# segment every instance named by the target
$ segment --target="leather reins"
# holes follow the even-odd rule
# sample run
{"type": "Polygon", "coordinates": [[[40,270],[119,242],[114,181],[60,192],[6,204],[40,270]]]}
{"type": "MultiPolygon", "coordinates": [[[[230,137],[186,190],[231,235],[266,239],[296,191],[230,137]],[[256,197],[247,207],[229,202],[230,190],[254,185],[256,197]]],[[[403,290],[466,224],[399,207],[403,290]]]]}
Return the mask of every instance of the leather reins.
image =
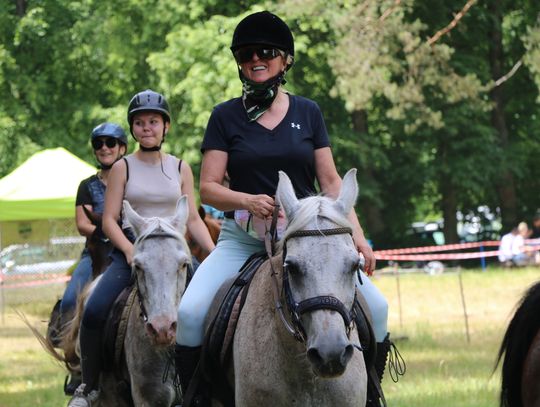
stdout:
{"type": "MultiPolygon", "coordinates": [[[[276,235],[276,226],[279,209],[279,205],[275,205],[270,229],[266,231],[265,238],[265,246],[267,254],[270,260],[273,296],[276,310],[285,328],[295,339],[301,343],[306,343],[307,335],[304,327],[301,321],[301,315],[318,310],[330,310],[338,312],[343,317],[348,337],[355,321],[354,301],[350,310],[337,298],[333,296],[318,296],[309,298],[299,302],[295,301],[290,285],[288,267],[285,263],[286,253],[286,244],[289,239],[310,236],[320,236],[324,237],[332,235],[343,234],[352,234],[351,228],[346,227],[326,229],[306,230],[301,230],[289,234],[283,244],[282,258],[283,270],[281,289],[280,291],[277,272],[271,259],[275,253],[274,246],[276,235]],[[282,298],[285,298],[285,308],[282,304],[282,298]],[[289,320],[285,315],[285,309],[289,315],[289,320]]],[[[356,299],[356,289],[355,291],[355,301],[356,299]]]]}

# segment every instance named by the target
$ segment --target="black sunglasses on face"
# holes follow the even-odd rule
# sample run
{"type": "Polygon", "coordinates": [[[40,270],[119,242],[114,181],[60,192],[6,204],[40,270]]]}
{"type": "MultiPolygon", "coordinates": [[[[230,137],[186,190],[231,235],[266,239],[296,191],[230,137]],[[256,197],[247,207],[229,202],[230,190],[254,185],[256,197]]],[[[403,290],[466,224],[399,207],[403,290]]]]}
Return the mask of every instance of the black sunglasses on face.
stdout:
{"type": "Polygon", "coordinates": [[[92,146],[94,150],[98,150],[102,148],[104,144],[109,148],[114,148],[118,143],[117,139],[113,138],[107,138],[103,139],[99,138],[97,139],[93,139],[91,142],[92,146]]]}
{"type": "Polygon", "coordinates": [[[256,54],[259,59],[268,61],[273,59],[278,56],[283,55],[281,51],[275,48],[259,47],[245,47],[238,50],[234,52],[234,57],[238,63],[245,63],[251,61],[254,53],[256,54]]]}

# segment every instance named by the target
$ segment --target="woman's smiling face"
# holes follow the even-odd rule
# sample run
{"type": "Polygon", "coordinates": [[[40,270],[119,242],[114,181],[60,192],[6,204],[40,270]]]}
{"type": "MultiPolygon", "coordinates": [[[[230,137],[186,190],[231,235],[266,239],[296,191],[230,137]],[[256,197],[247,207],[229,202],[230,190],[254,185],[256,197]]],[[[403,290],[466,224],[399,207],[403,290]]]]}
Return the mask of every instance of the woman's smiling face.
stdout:
{"type": "MultiPolygon", "coordinates": [[[[245,47],[246,50],[253,49],[251,59],[245,62],[238,63],[244,76],[251,81],[262,83],[276,76],[280,73],[285,71],[287,64],[284,56],[280,51],[277,56],[271,59],[261,59],[255,51],[253,46],[245,47]]],[[[261,46],[260,48],[273,48],[269,46],[265,47],[261,46]]]]}

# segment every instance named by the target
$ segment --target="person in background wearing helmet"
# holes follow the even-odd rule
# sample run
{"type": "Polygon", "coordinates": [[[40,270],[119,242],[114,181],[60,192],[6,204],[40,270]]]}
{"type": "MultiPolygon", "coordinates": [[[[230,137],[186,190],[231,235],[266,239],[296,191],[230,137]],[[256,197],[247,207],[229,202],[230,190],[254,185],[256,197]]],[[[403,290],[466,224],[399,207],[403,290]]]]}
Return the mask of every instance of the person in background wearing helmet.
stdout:
{"type": "MultiPolygon", "coordinates": [[[[321,111],[316,103],[306,98],[289,94],[283,90],[286,72],[292,67],[294,60],[294,43],[292,34],[286,23],[277,16],[267,11],[247,15],[234,30],[231,48],[242,85],[242,96],[217,105],[214,109],[208,123],[201,149],[203,156],[200,181],[201,201],[225,212],[225,218],[216,250],[202,263],[182,298],[179,308],[175,355],[178,366],[182,367],[178,373],[183,392],[188,386],[199,358],[203,334],[203,323],[214,295],[223,282],[234,275],[251,255],[264,249],[264,219],[271,217],[274,207],[274,196],[278,182],[278,171],[282,170],[289,176],[299,199],[318,193],[315,187],[316,179],[323,194],[337,198],[342,183],[334,163],[327,132],[321,111]],[[229,189],[222,186],[226,172],[230,178],[229,189]]],[[[373,316],[377,341],[381,343],[387,341],[387,301],[367,277],[359,287],[370,305],[373,316]]],[[[364,235],[356,215],[353,210],[349,217],[353,225],[353,238],[358,251],[362,253],[365,260],[364,272],[371,275],[375,268],[375,257],[364,235]]],[[[196,402],[205,403],[201,395],[196,402]]]]}
{"type": "Polygon", "coordinates": [[[101,340],[103,328],[112,304],[124,288],[129,286],[131,278],[131,264],[133,256],[133,236],[119,225],[123,199],[127,200],[142,217],[168,217],[174,215],[177,202],[183,194],[188,195],[189,213],[187,228],[199,245],[210,253],[214,248],[214,244],[207,229],[199,215],[195,206],[193,176],[190,166],[184,161],[161,151],[162,144],[170,128],[171,120],[168,104],[164,96],[151,90],[146,90],[136,94],[129,103],[127,116],[131,134],[139,144],[138,150],[116,163],[111,170],[106,194],[103,221],[103,230],[113,244],[114,248],[111,254],[112,261],[89,298],[84,311],[80,332],[80,342],[82,373],[82,382],[67,407],[89,407],[98,397],[98,386],[101,367],[101,340]]]}
{"type": "MultiPolygon", "coordinates": [[[[96,228],[84,212],[83,205],[89,210],[98,214],[103,214],[105,191],[110,170],[113,164],[126,153],[127,143],[127,137],[122,127],[114,123],[102,123],[93,129],[91,133],[91,143],[99,168],[97,173],[82,181],[79,186],[76,197],[76,211],[75,216],[77,228],[80,234],[89,238],[96,228]]],[[[71,319],[78,296],[85,284],[91,280],[92,274],[92,261],[88,251],[85,247],[78,264],[72,274],[60,303],[59,333],[64,325],[71,319]]],[[[66,394],[72,394],[80,382],[80,378],[73,376],[65,387],[66,394]]]]}

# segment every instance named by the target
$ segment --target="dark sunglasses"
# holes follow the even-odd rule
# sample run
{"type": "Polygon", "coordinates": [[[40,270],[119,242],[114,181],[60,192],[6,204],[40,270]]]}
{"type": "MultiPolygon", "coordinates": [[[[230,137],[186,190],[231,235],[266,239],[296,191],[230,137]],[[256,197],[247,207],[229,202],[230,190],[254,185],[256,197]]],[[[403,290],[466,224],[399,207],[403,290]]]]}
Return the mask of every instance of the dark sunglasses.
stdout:
{"type": "Polygon", "coordinates": [[[281,51],[275,48],[257,47],[245,47],[238,50],[234,52],[234,57],[238,63],[245,63],[250,61],[255,53],[259,59],[268,61],[273,59],[278,56],[283,55],[281,51]]]}
{"type": "Polygon", "coordinates": [[[99,138],[95,139],[92,139],[91,143],[94,150],[98,150],[102,148],[104,144],[109,148],[113,148],[118,144],[118,140],[114,138],[106,138],[104,139],[99,138]]]}

